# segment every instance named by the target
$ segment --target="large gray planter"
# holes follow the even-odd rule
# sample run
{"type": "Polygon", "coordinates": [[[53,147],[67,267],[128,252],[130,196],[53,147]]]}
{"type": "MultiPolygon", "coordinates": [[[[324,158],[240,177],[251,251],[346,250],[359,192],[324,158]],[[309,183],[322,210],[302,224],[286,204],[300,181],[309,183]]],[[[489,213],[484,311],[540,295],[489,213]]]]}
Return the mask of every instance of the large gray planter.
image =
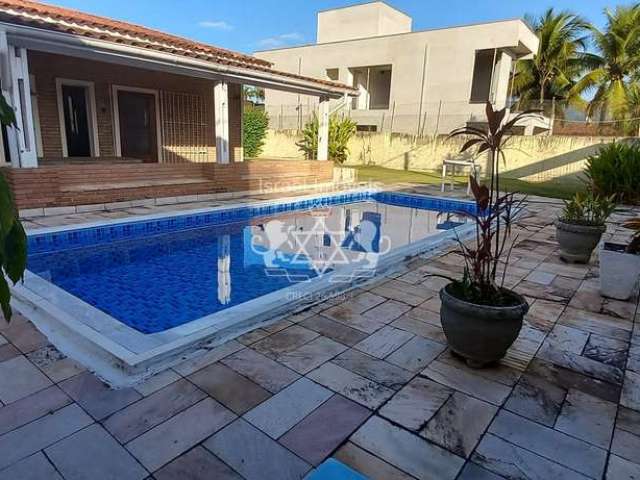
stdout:
{"type": "Polygon", "coordinates": [[[606,226],[591,226],[568,223],[558,220],[556,223],[556,238],[560,247],[560,257],[564,260],[571,263],[589,263],[593,251],[596,247],[606,229],[606,226]]]}
{"type": "Polygon", "coordinates": [[[499,307],[473,304],[457,298],[450,293],[450,284],[440,290],[440,297],[442,302],[440,313],[442,326],[449,345],[453,352],[464,358],[470,367],[479,368],[497,361],[502,358],[518,336],[522,326],[524,316],[530,307],[523,296],[511,292],[519,302],[517,306],[499,307]]]}

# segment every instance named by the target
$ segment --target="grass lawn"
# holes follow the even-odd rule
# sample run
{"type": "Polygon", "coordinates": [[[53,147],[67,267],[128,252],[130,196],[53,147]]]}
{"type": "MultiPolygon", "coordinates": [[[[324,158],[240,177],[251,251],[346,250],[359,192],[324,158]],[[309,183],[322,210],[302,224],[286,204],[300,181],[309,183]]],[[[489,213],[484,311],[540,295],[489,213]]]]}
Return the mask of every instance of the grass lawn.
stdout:
{"type": "MultiPolygon", "coordinates": [[[[501,190],[516,191],[521,193],[546,197],[568,199],[577,191],[583,190],[584,186],[578,180],[553,180],[535,183],[517,179],[510,179],[501,177],[501,190]]],[[[422,172],[398,170],[375,166],[356,166],[359,180],[391,184],[396,183],[408,183],[438,185],[442,184],[440,172],[422,172]]],[[[466,187],[466,177],[460,176],[456,178],[456,183],[462,188],[466,187]]]]}

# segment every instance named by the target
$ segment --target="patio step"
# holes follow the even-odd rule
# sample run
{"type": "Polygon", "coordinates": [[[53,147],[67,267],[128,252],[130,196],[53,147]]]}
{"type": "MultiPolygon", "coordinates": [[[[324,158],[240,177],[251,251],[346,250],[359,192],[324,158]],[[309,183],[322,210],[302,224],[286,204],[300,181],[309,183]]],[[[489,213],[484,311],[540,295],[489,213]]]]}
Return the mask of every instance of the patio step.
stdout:
{"type": "Polygon", "coordinates": [[[117,189],[136,188],[191,184],[209,184],[213,182],[205,178],[171,178],[164,180],[138,180],[122,182],[104,182],[61,186],[61,190],[67,192],[85,192],[117,189]]]}

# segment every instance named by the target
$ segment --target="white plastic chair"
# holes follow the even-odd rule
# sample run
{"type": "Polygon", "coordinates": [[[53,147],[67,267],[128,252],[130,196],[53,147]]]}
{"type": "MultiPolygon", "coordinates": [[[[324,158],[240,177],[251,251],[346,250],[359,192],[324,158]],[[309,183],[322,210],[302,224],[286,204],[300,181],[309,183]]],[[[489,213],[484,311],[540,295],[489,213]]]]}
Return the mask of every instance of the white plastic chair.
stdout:
{"type": "MultiPolygon", "coordinates": [[[[444,159],[442,167],[442,173],[441,192],[445,192],[445,186],[447,182],[447,175],[450,174],[449,181],[451,192],[454,188],[454,177],[456,172],[456,168],[459,167],[464,170],[469,168],[469,174],[474,176],[479,177],[480,173],[480,166],[475,164],[475,160],[464,160],[444,159]]],[[[468,181],[467,190],[467,195],[470,195],[471,187],[470,181],[468,181]]]]}

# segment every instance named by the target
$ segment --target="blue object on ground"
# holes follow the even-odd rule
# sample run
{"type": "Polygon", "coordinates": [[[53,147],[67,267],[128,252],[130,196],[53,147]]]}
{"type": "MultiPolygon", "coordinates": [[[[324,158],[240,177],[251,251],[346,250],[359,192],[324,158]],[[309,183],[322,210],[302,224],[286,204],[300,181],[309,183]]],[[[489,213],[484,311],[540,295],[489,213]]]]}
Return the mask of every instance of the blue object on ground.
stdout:
{"type": "Polygon", "coordinates": [[[367,480],[367,477],[364,476],[353,470],[342,463],[332,458],[330,458],[321,464],[306,480],[367,480]]]}

